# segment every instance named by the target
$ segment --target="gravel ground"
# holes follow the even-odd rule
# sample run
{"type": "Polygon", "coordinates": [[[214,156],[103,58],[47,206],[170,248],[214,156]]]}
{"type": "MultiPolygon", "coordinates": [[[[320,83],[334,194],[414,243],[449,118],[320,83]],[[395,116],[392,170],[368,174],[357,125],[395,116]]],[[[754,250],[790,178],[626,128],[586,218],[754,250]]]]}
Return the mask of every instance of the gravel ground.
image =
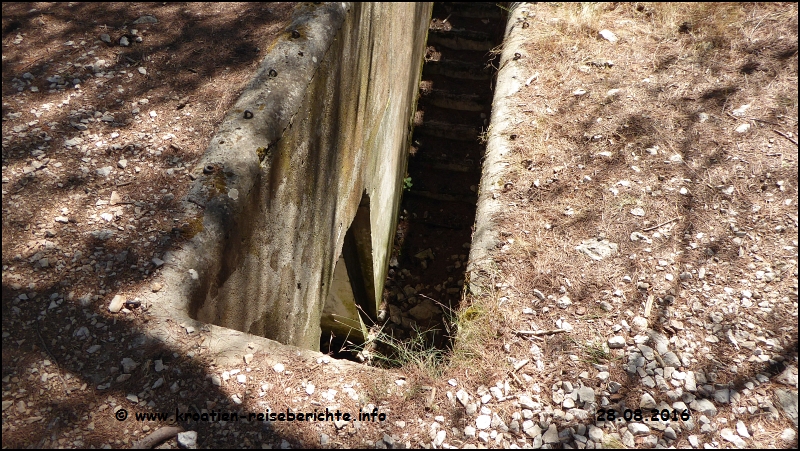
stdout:
{"type": "Polygon", "coordinates": [[[269,356],[253,348],[239,364],[219,365],[208,351],[209,330],[153,318],[136,298],[140,290],[161,290],[158,274],[168,252],[193,235],[197,225],[176,207],[189,183],[188,174],[237,91],[219,88],[242,85],[264,53],[269,34],[280,32],[289,7],[264,5],[270,11],[206,6],[111,4],[104,10],[22,4],[3,4],[3,445],[9,447],[126,447],[160,430],[169,433],[165,447],[579,447],[797,447],[797,5],[741,6],[741,27],[707,27],[713,9],[669,21],[647,5],[565,13],[558,5],[531,4],[516,30],[529,42],[501,64],[518,64],[520,89],[508,100],[517,121],[505,183],[494,192],[506,208],[497,232],[502,241],[493,255],[497,265],[490,297],[464,302],[460,332],[480,324],[483,340],[456,342],[454,352],[473,345],[472,360],[455,359],[434,369],[409,366],[389,372],[337,364],[328,357],[267,364],[269,356]],[[378,413],[387,418],[310,422],[198,421],[184,415],[268,411],[378,413]],[[147,335],[152,321],[165,321],[174,337],[168,345],[147,335]],[[118,422],[122,410],[134,415],[166,412],[171,418],[118,422]],[[714,35],[742,29],[723,47],[714,35]],[[240,17],[267,17],[274,22],[241,24],[240,17]],[[620,110],[602,110],[619,96],[627,101],[620,110]],[[117,295],[122,304],[115,314],[107,309],[117,295]],[[681,151],[682,137],[689,141],[692,152],[681,151]]]}
{"type": "Polygon", "coordinates": [[[784,5],[766,9],[719,6],[686,7],[605,4],[581,5],[530,4],[520,7],[511,36],[512,48],[505,48],[499,83],[507,83],[506,96],[496,97],[490,134],[504,142],[499,183],[488,188],[500,205],[497,248],[490,251],[494,264],[481,267],[494,279],[491,295],[471,299],[474,305],[499,311],[502,339],[481,343],[495,353],[497,345],[513,368],[505,377],[495,372],[487,385],[454,394],[469,418],[462,433],[490,446],[627,447],[791,447],[797,444],[797,33],[779,18],[791,18],[797,9],[784,5]],[[785,95],[796,100],[787,103],[772,101],[785,95]],[[517,440],[504,443],[506,430],[517,440]]]}

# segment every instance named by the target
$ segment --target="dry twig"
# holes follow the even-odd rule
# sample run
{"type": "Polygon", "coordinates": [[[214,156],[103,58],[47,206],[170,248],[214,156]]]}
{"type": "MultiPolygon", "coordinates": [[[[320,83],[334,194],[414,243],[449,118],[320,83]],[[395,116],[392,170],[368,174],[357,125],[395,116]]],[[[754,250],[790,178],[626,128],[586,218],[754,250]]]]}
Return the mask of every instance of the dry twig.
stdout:
{"type": "Polygon", "coordinates": [[[775,129],[773,129],[774,132],[780,135],[796,145],[797,146],[799,142],[788,135],[781,132],[775,129]]]}
{"type": "Polygon", "coordinates": [[[673,222],[681,218],[679,217],[677,217],[660,224],[658,224],[658,225],[643,229],[644,233],[645,232],[657,229],[665,225],[673,222]]]}
{"type": "Polygon", "coordinates": [[[183,432],[183,428],[179,426],[166,426],[158,429],[146,437],[132,444],[131,448],[136,449],[150,449],[162,442],[176,436],[181,432],[183,432]]]}
{"type": "Polygon", "coordinates": [[[522,336],[532,336],[549,335],[564,332],[566,331],[563,329],[554,329],[550,330],[546,330],[530,331],[522,330],[514,331],[515,334],[522,336]]]}

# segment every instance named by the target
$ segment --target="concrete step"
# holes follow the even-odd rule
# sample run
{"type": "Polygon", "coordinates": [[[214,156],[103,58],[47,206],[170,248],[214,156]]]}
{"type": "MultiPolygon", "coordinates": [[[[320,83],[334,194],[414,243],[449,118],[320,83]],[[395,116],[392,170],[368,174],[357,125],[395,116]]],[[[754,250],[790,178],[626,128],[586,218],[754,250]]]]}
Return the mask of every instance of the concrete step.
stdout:
{"type": "Polygon", "coordinates": [[[473,63],[454,60],[443,60],[441,61],[429,61],[425,63],[423,70],[423,75],[442,75],[450,78],[472,80],[487,80],[491,78],[491,72],[485,68],[480,64],[473,63]]]}
{"type": "Polygon", "coordinates": [[[452,14],[455,16],[467,18],[490,19],[500,19],[504,16],[504,12],[495,2],[444,2],[443,4],[448,13],[452,14]]]}
{"type": "Polygon", "coordinates": [[[459,163],[451,163],[429,162],[423,162],[419,163],[431,170],[448,171],[453,172],[470,173],[474,173],[479,172],[480,168],[474,165],[463,164],[459,163]]]}
{"type": "Polygon", "coordinates": [[[477,112],[486,110],[487,99],[477,94],[457,94],[443,90],[421,90],[421,97],[425,99],[429,104],[442,108],[463,111],[472,111],[477,112]]]}
{"type": "Polygon", "coordinates": [[[462,125],[431,121],[425,122],[421,125],[414,128],[415,132],[424,135],[448,139],[458,141],[477,141],[480,131],[474,127],[462,125]]]}
{"type": "Polygon", "coordinates": [[[495,47],[495,45],[490,35],[486,33],[460,29],[452,29],[447,31],[441,30],[429,30],[428,37],[428,45],[440,45],[455,50],[488,51],[495,47]]]}
{"type": "Polygon", "coordinates": [[[413,137],[413,144],[417,149],[415,156],[408,164],[425,163],[449,163],[453,162],[476,166],[480,166],[480,157],[485,146],[480,143],[477,139],[473,141],[456,141],[431,135],[426,135],[419,133],[415,133],[413,137]]]}
{"type": "Polygon", "coordinates": [[[430,227],[437,228],[441,228],[453,230],[466,230],[471,228],[471,224],[451,223],[443,223],[434,221],[424,220],[420,222],[420,223],[430,227]]]}
{"type": "Polygon", "coordinates": [[[461,195],[443,194],[426,191],[416,191],[412,189],[404,194],[408,195],[446,202],[463,202],[474,206],[477,201],[477,195],[461,195]]]}

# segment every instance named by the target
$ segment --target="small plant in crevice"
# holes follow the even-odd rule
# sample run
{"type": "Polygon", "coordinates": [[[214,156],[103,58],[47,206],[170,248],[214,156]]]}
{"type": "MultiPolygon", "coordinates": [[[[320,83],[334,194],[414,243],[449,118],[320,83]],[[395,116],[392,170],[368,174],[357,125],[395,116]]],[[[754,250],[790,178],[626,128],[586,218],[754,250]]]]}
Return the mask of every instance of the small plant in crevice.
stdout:
{"type": "Polygon", "coordinates": [[[406,191],[410,191],[411,187],[413,186],[412,179],[411,177],[407,177],[403,179],[403,189],[406,191]]]}
{"type": "Polygon", "coordinates": [[[509,8],[502,5],[498,3],[494,5],[499,8],[505,12],[505,13],[510,15],[513,11],[509,8]]]}
{"type": "Polygon", "coordinates": [[[487,144],[490,137],[490,133],[492,132],[493,124],[488,125],[490,126],[484,128],[482,127],[481,131],[478,136],[478,140],[481,145],[485,145],[487,144]]]}

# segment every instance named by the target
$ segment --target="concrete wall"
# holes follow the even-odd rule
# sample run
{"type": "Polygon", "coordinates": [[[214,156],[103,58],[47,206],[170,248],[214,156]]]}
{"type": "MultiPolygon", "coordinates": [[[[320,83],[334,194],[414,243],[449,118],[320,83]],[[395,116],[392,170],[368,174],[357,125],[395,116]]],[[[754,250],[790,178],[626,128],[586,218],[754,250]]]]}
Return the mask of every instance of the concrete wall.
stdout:
{"type": "Polygon", "coordinates": [[[515,106],[514,95],[523,85],[526,76],[520,66],[525,63],[515,55],[528,56],[521,46],[525,41],[524,36],[518,32],[528,14],[527,3],[513,2],[509,6],[509,16],[506,26],[502,51],[492,105],[491,119],[484,158],[476,212],[475,224],[468,264],[466,269],[469,289],[472,294],[479,295],[492,291],[494,282],[490,275],[496,265],[491,256],[500,241],[497,224],[497,216],[505,208],[502,201],[496,198],[497,192],[502,191],[512,148],[510,137],[516,126],[515,115],[511,113],[515,106]]]}
{"type": "MultiPolygon", "coordinates": [[[[193,175],[197,177],[188,200],[198,209],[194,227],[197,234],[180,254],[168,261],[172,272],[164,277],[175,282],[170,298],[174,308],[195,319],[265,337],[308,349],[318,349],[325,304],[329,299],[338,260],[356,261],[358,268],[349,265],[346,272],[364,311],[374,316],[380,302],[407,162],[407,144],[432,4],[426,3],[330,3],[299,5],[292,23],[272,47],[256,76],[225,119],[193,175]],[[342,252],[347,237],[350,251],[342,252]],[[186,276],[190,268],[197,276],[186,276]]],[[[327,324],[339,324],[328,314],[327,324]]]]}

